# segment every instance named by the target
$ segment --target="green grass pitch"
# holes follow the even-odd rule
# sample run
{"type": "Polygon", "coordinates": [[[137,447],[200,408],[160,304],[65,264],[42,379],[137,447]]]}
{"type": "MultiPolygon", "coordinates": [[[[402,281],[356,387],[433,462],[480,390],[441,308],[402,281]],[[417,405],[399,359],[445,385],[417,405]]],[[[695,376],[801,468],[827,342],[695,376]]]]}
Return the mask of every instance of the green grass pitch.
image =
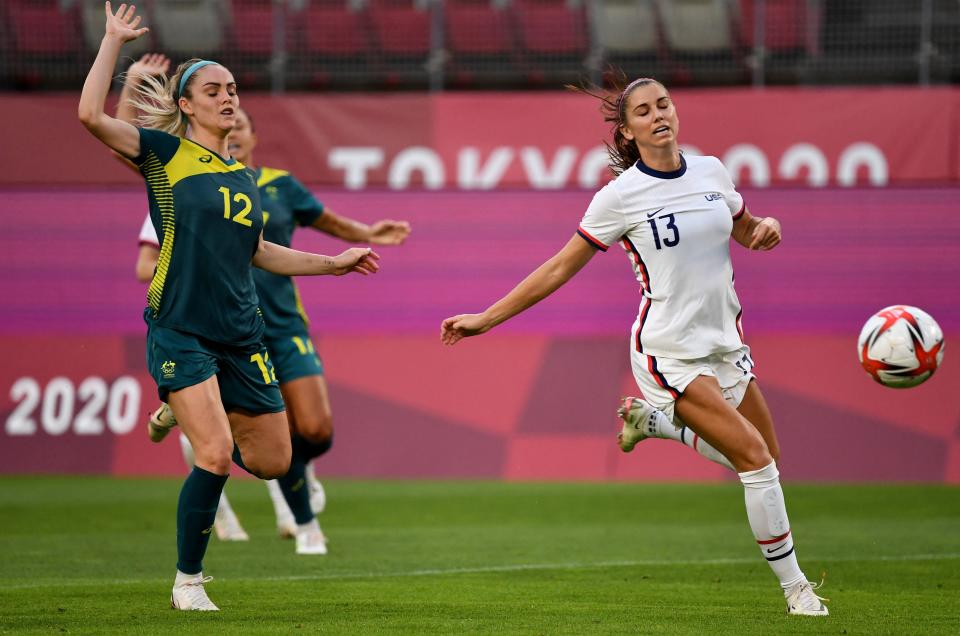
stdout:
{"type": "Polygon", "coordinates": [[[582,634],[605,633],[694,634],[960,634],[960,489],[943,486],[786,484],[785,490],[802,567],[812,579],[826,571],[830,618],[786,617],[778,585],[751,539],[739,484],[697,485],[601,483],[592,484],[395,481],[329,481],[329,508],[320,520],[330,539],[330,556],[296,557],[292,542],[277,539],[265,486],[252,480],[231,479],[227,491],[252,541],[225,545],[212,538],[204,572],[216,578],[207,588],[221,613],[178,613],[167,607],[175,562],[174,510],[180,484],[177,480],[85,477],[3,477],[0,481],[0,633],[239,633],[582,634]]]}

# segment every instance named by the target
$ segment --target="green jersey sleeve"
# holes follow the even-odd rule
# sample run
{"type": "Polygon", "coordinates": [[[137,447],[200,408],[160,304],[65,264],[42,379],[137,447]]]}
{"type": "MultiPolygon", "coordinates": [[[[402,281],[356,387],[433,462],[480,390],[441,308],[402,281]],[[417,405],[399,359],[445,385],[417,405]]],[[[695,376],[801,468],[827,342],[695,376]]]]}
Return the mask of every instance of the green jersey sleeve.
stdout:
{"type": "Polygon", "coordinates": [[[287,193],[289,207],[293,212],[297,223],[301,226],[309,226],[321,216],[324,210],[323,204],[315,198],[313,194],[300,182],[294,176],[288,175],[289,187],[287,193]]]}
{"type": "Polygon", "coordinates": [[[180,138],[158,130],[143,128],[139,128],[140,138],[140,154],[132,160],[137,166],[141,166],[147,159],[151,153],[163,164],[168,163],[176,153],[180,146],[180,138]]]}

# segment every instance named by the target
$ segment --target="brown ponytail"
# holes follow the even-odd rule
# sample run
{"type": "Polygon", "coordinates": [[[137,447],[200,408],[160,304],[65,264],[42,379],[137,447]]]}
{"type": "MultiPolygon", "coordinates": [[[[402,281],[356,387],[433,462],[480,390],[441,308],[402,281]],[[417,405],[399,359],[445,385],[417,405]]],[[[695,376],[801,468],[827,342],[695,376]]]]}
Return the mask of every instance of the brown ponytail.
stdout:
{"type": "Polygon", "coordinates": [[[600,110],[606,122],[611,123],[612,142],[604,142],[610,160],[609,169],[617,176],[635,164],[640,158],[640,152],[635,142],[626,138],[621,129],[626,121],[626,104],[630,95],[636,88],[651,84],[663,85],[654,78],[640,78],[628,83],[625,75],[618,71],[612,85],[612,91],[606,91],[602,88],[592,84],[578,86],[566,85],[567,89],[586,94],[600,100],[600,110]]]}

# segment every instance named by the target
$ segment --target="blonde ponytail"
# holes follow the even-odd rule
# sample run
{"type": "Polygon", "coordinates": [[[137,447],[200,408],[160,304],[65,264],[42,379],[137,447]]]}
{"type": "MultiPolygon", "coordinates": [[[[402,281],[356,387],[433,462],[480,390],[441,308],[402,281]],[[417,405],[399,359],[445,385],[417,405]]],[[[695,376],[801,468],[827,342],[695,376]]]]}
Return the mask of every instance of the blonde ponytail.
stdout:
{"type": "MultiPolygon", "coordinates": [[[[137,125],[146,128],[159,130],[180,137],[185,137],[188,125],[187,116],[179,109],[178,98],[182,95],[176,95],[176,91],[183,73],[193,64],[201,60],[194,58],[179,65],[175,73],[168,78],[161,78],[146,76],[136,85],[135,96],[130,102],[140,113],[137,119],[137,125]]],[[[194,78],[190,76],[184,88],[182,97],[191,97],[191,84],[194,78]]]]}

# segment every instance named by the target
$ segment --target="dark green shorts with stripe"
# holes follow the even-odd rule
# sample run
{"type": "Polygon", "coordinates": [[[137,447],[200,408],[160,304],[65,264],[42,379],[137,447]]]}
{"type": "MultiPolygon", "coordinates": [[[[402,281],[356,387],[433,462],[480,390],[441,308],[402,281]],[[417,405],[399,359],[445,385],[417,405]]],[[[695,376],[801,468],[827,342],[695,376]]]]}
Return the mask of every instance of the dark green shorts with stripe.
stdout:
{"type": "Polygon", "coordinates": [[[246,346],[232,346],[212,341],[196,335],[154,324],[148,322],[147,349],[147,367],[157,385],[160,399],[166,401],[170,392],[198,384],[215,375],[218,381],[221,399],[225,410],[241,409],[255,414],[281,412],[285,409],[268,349],[261,342],[246,346]]]}
{"type": "Polygon", "coordinates": [[[265,343],[274,365],[278,381],[282,384],[304,377],[324,374],[324,367],[316,352],[314,345],[308,333],[306,331],[299,333],[265,338],[265,343]]]}

